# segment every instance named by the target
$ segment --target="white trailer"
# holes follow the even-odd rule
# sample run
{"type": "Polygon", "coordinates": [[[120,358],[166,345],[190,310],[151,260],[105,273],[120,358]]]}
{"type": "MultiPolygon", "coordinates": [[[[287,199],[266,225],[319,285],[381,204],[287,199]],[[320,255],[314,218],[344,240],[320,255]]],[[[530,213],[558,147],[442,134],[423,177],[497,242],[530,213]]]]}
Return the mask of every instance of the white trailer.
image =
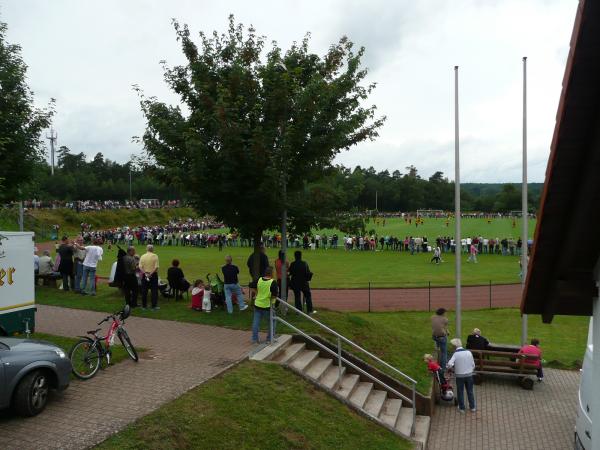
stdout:
{"type": "Polygon", "coordinates": [[[592,444],[592,412],[591,407],[593,392],[597,383],[593,376],[594,363],[593,358],[594,349],[593,342],[593,318],[590,320],[586,350],[584,357],[579,390],[578,400],[578,407],[576,415],[575,438],[575,442],[574,446],[575,450],[589,450],[593,449],[592,444]]]}
{"type": "Polygon", "coordinates": [[[33,232],[6,232],[0,231],[0,335],[10,335],[23,333],[29,330],[33,332],[35,325],[35,291],[34,287],[35,281],[33,257],[34,253],[33,232]]]}

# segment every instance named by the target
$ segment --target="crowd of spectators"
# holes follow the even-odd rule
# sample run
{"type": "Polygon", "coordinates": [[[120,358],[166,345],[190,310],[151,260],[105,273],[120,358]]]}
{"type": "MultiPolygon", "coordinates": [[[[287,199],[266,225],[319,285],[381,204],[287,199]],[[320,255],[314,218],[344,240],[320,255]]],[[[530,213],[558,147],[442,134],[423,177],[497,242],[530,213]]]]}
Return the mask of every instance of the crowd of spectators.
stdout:
{"type": "MultiPolygon", "coordinates": [[[[102,230],[94,230],[86,223],[81,223],[81,235],[86,243],[99,239],[111,245],[129,246],[134,244],[143,245],[197,247],[203,248],[214,247],[221,249],[228,247],[254,247],[254,240],[227,229],[224,224],[209,217],[198,219],[193,218],[175,219],[165,225],[129,227],[125,226],[102,230]]],[[[431,252],[452,253],[456,252],[456,242],[452,236],[439,236],[431,240],[426,236],[409,236],[399,237],[391,235],[355,235],[347,234],[340,236],[336,233],[326,234],[288,234],[287,247],[292,248],[302,248],[306,250],[335,249],[342,248],[347,251],[394,251],[416,253],[427,253],[431,252]]],[[[496,254],[506,256],[520,256],[524,246],[521,238],[472,236],[461,239],[460,248],[462,253],[496,254]]],[[[260,243],[267,248],[281,248],[281,233],[264,233],[260,243]]],[[[529,239],[527,243],[528,253],[531,249],[533,240],[529,239]]]]}
{"type": "MultiPolygon", "coordinates": [[[[177,200],[168,200],[144,199],[133,201],[126,200],[122,201],[116,200],[105,200],[101,201],[89,200],[67,201],[61,201],[55,200],[51,201],[31,199],[33,200],[23,200],[23,207],[26,209],[57,209],[64,208],[76,210],[78,212],[125,209],[146,209],[173,208],[185,206],[184,202],[177,200]]],[[[14,202],[4,207],[17,207],[18,203],[14,202]]]]}

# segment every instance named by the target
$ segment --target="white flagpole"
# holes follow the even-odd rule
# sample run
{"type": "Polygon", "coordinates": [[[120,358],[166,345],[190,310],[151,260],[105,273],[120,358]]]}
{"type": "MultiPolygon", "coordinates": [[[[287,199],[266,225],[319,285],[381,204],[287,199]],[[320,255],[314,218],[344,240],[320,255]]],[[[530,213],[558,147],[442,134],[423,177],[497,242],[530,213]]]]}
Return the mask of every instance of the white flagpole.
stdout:
{"type": "Polygon", "coordinates": [[[455,331],[456,337],[461,338],[461,259],[462,255],[461,236],[460,180],[459,135],[459,114],[458,91],[458,66],[454,66],[455,76],[455,278],[456,300],[456,329],[455,331]]]}
{"type": "MultiPolygon", "coordinates": [[[[522,288],[524,291],[528,265],[528,225],[527,170],[527,57],[523,57],[523,122],[522,163],[522,238],[521,253],[522,275],[522,288]]],[[[528,328],[528,318],[527,314],[522,314],[522,323],[521,344],[523,345],[527,342],[528,328]]]]}

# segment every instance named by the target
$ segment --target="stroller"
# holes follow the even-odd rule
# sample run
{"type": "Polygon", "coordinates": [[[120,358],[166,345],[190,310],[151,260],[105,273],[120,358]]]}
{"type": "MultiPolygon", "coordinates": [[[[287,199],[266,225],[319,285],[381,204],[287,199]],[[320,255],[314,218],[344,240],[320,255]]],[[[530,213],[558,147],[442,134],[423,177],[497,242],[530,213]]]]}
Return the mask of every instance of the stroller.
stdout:
{"type": "Polygon", "coordinates": [[[438,384],[440,392],[440,399],[446,402],[454,402],[456,405],[456,400],[454,394],[452,385],[449,378],[450,372],[447,373],[448,377],[444,377],[441,372],[441,370],[434,371],[430,370],[438,384]]]}
{"type": "Polygon", "coordinates": [[[225,308],[225,299],[224,284],[217,273],[212,279],[210,274],[206,274],[207,281],[207,285],[211,292],[211,301],[213,309],[219,307],[225,308]]]}

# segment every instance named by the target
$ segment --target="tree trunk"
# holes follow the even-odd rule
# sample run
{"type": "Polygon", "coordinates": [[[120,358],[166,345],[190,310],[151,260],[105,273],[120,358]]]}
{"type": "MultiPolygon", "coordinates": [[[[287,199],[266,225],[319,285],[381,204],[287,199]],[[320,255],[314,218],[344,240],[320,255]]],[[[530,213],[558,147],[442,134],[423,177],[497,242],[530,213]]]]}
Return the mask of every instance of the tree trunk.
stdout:
{"type": "Polygon", "coordinates": [[[255,232],[253,236],[254,244],[252,263],[252,274],[253,282],[256,282],[260,276],[260,251],[262,234],[262,230],[255,232]]]}

